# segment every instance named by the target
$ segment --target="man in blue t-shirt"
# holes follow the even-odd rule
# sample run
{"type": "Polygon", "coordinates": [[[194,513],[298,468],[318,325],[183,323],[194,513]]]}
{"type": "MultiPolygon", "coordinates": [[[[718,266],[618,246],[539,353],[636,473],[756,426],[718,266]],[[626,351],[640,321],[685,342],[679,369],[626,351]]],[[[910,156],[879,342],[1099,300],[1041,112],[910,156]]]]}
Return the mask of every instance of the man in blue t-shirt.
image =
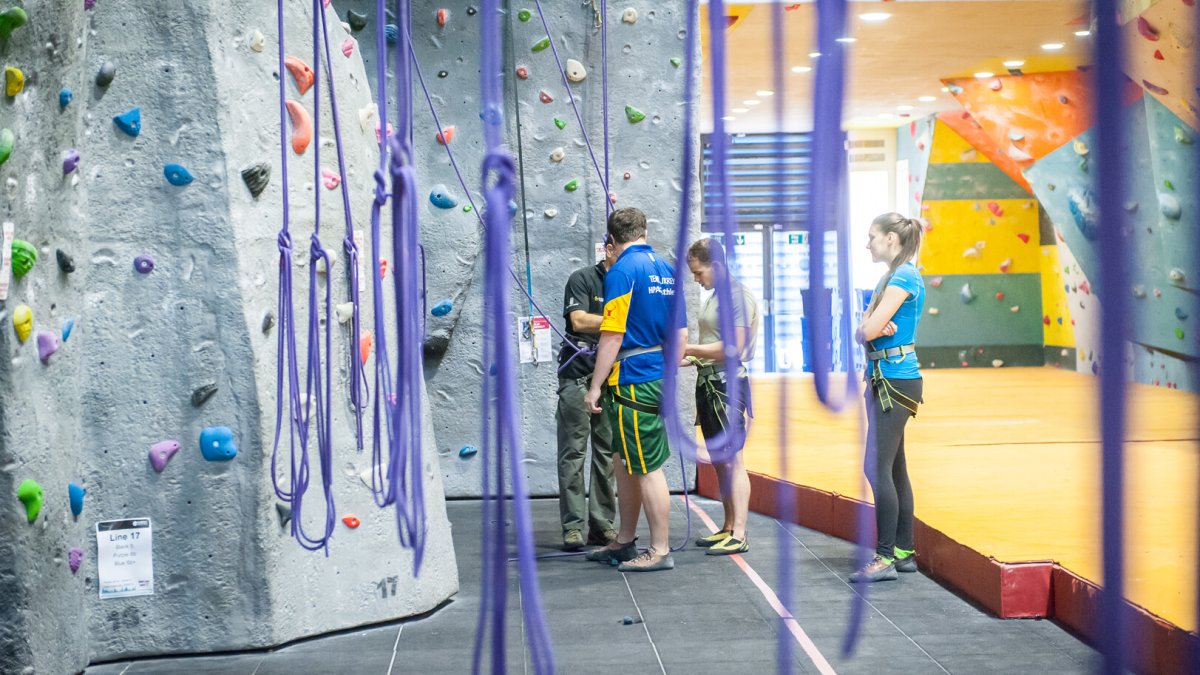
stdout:
{"type": "Polygon", "coordinates": [[[666,340],[676,339],[681,353],[687,341],[687,323],[670,326],[671,302],[676,292],[675,270],[646,243],[646,217],[638,208],[624,208],[611,213],[606,227],[614,243],[618,259],[605,276],[605,305],[591,386],[585,400],[592,413],[600,413],[601,387],[606,383],[605,403],[613,433],[612,448],[617,459],[614,469],[617,479],[619,526],[617,538],[608,546],[589,552],[588,559],[606,562],[617,560],[621,571],[652,571],[674,569],[669,553],[668,526],[670,507],[668,485],[661,469],[670,454],[660,409],[666,340]],[[652,542],[646,552],[638,556],[634,539],[641,507],[645,510],[652,542]]]}

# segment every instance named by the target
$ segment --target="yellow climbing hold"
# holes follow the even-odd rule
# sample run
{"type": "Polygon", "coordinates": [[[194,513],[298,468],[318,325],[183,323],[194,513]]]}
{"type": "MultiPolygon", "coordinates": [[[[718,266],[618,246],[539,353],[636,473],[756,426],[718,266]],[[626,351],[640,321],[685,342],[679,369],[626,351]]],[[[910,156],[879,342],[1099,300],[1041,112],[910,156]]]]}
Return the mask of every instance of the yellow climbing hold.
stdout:
{"type": "Polygon", "coordinates": [[[32,328],[33,317],[31,308],[26,305],[20,305],[14,309],[12,317],[12,322],[19,341],[23,343],[29,338],[32,328]]]}
{"type": "Polygon", "coordinates": [[[5,90],[8,97],[14,97],[24,89],[25,79],[23,72],[18,68],[9,66],[5,68],[5,90]]]}

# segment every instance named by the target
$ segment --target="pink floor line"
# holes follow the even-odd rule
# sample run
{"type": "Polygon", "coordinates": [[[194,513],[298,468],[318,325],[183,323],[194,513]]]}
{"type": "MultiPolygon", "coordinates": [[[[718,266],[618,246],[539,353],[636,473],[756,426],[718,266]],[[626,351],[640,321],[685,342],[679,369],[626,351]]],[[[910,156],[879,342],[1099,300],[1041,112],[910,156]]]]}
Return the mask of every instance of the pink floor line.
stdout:
{"type": "MultiPolygon", "coordinates": [[[[831,666],[807,634],[794,618],[788,609],[783,606],[775,592],[745,560],[741,555],[735,554],[729,556],[756,586],[787,627],[790,632],[822,675],[836,675],[836,671],[831,666]]],[[[717,526],[709,516],[693,502],[688,501],[688,505],[713,533],[717,532],[717,526]]]]}

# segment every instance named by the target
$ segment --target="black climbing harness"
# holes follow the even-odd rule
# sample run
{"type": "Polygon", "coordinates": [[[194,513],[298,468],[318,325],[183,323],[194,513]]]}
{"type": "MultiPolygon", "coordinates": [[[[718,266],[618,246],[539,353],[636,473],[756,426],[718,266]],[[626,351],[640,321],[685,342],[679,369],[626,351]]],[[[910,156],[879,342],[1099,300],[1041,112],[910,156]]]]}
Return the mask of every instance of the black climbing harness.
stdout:
{"type": "Polygon", "coordinates": [[[901,392],[883,375],[881,365],[883,361],[895,364],[901,363],[908,354],[916,354],[915,344],[910,344],[878,350],[868,351],[867,356],[871,363],[870,381],[874,392],[879,399],[882,411],[888,412],[897,404],[907,410],[915,417],[920,402],[915,400],[901,392]]]}

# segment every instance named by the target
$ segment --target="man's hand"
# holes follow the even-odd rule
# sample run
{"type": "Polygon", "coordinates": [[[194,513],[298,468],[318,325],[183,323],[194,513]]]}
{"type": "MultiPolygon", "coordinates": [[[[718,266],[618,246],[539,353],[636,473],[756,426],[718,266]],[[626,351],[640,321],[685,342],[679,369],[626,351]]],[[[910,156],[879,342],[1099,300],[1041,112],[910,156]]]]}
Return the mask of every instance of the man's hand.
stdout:
{"type": "Polygon", "coordinates": [[[590,413],[595,414],[601,413],[602,410],[599,406],[599,402],[601,395],[599,387],[595,385],[592,385],[586,395],[584,401],[586,406],[590,413]]]}

